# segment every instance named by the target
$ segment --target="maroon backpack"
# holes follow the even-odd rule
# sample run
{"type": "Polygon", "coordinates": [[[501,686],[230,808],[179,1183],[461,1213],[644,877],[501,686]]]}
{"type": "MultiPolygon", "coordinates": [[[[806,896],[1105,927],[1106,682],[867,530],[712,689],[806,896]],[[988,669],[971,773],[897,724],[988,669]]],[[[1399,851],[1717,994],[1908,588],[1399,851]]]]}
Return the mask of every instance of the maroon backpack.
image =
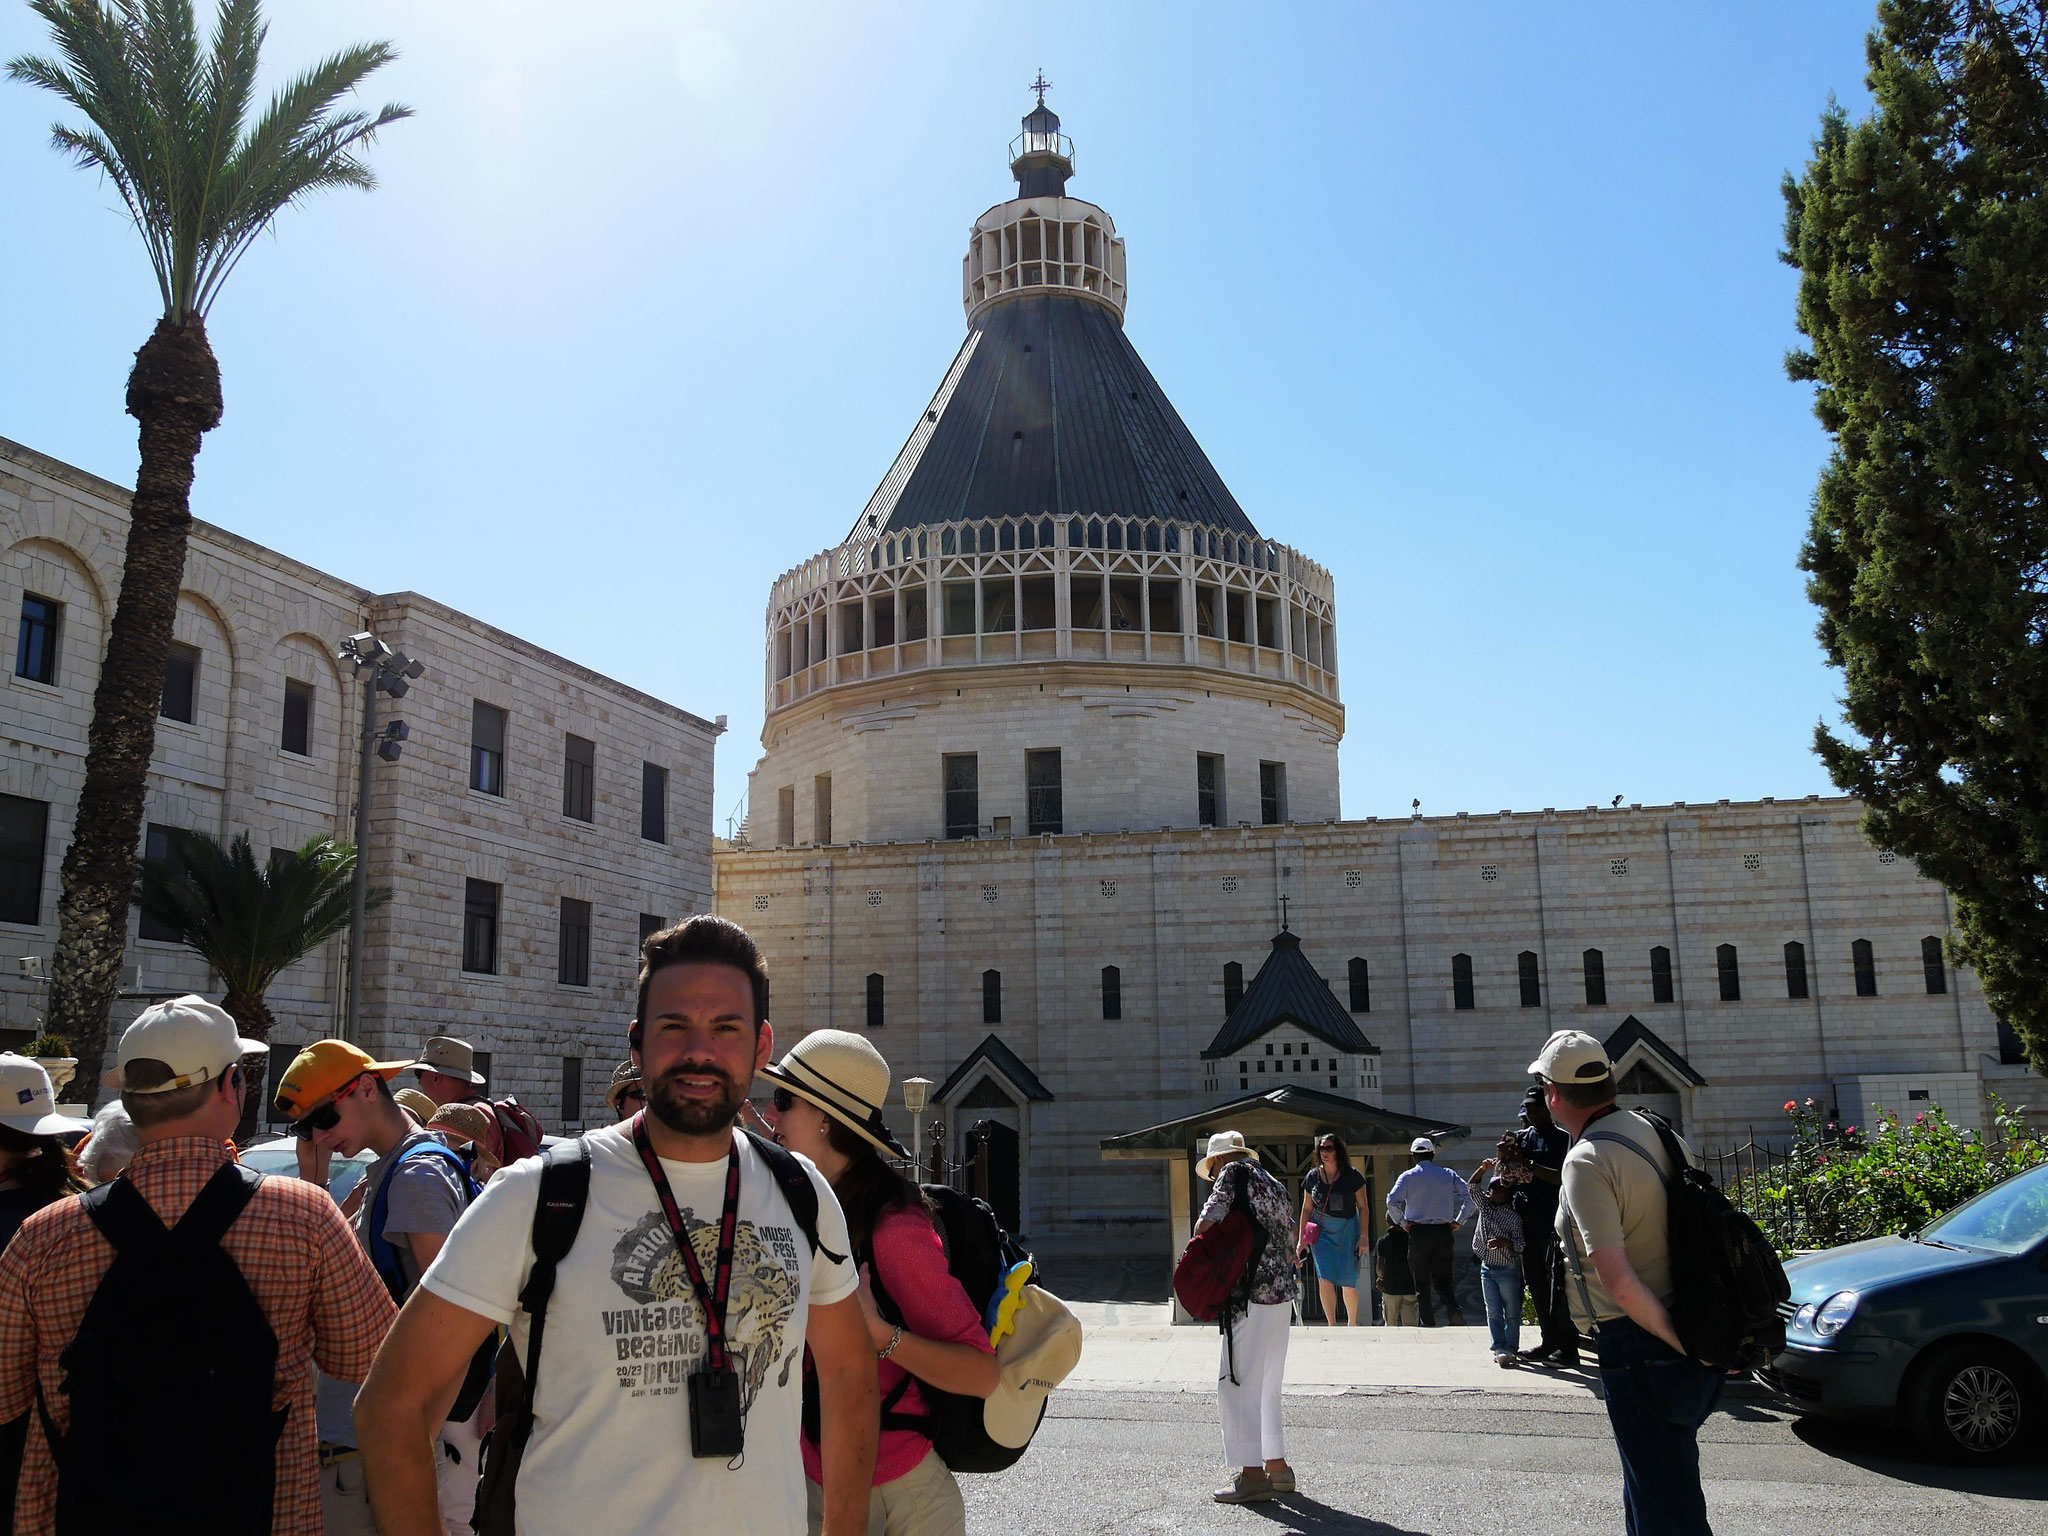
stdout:
{"type": "Polygon", "coordinates": [[[509,1097],[487,1104],[498,1124],[503,1144],[503,1162],[509,1164],[519,1159],[539,1155],[543,1149],[543,1130],[536,1117],[513,1097],[509,1097]]]}
{"type": "MultiPolygon", "coordinates": [[[[1172,1276],[1173,1293],[1194,1320],[1202,1322],[1226,1320],[1226,1313],[1242,1310],[1266,1236],[1252,1217],[1249,1194],[1251,1176],[1248,1165],[1242,1164],[1232,1205],[1222,1220],[1195,1235],[1182,1254],[1172,1276]]],[[[1226,1170],[1224,1177],[1231,1177],[1233,1170],[1226,1170]]]]}

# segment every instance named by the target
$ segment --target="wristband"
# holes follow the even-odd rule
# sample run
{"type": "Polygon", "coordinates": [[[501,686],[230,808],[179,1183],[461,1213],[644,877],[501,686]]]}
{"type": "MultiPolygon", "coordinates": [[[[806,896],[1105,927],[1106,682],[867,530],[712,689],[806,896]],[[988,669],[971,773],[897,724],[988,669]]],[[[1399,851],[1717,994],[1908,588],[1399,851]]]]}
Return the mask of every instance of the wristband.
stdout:
{"type": "Polygon", "coordinates": [[[877,1361],[889,1358],[904,1336],[904,1326],[897,1325],[889,1342],[885,1347],[877,1351],[877,1361]]]}

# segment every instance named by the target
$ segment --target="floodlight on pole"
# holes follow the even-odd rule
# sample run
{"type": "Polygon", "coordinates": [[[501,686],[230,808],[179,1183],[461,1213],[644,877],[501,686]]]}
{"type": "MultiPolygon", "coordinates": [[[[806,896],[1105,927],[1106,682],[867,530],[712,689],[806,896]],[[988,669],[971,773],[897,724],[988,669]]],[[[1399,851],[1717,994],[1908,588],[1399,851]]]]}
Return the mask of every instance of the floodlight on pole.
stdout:
{"type": "Polygon", "coordinates": [[[348,636],[340,645],[336,659],[353,664],[362,683],[358,789],[355,816],[356,858],[353,873],[345,1022],[341,1036],[352,1040],[358,1035],[364,921],[367,898],[369,815],[373,757],[395,764],[410,733],[405,721],[393,719],[380,730],[375,716],[379,689],[397,699],[409,692],[409,680],[424,676],[424,666],[366,631],[348,636]]]}

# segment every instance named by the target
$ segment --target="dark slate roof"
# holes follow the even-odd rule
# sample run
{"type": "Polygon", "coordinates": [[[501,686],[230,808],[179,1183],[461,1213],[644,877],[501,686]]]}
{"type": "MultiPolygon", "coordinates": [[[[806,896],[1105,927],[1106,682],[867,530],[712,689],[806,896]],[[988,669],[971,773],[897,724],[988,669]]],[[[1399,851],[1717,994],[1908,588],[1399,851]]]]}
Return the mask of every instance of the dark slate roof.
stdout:
{"type": "Polygon", "coordinates": [[[1034,1102],[1051,1102],[1054,1097],[1031,1068],[995,1035],[991,1032],[947,1078],[931,1096],[934,1103],[943,1102],[967,1077],[979,1062],[985,1059],[1014,1087],[1034,1102]]]}
{"type": "Polygon", "coordinates": [[[1202,1054],[1204,1060],[1232,1056],[1279,1024],[1293,1023],[1343,1051],[1376,1055],[1379,1050],[1363,1033],[1301,951],[1299,937],[1286,930],[1274,936],[1271,953],[1209,1047],[1202,1054]]]}
{"type": "Polygon", "coordinates": [[[1632,1014],[1603,1043],[1610,1062],[1618,1063],[1626,1052],[1638,1042],[1642,1043],[1645,1053],[1696,1087],[1707,1086],[1707,1080],[1695,1070],[1684,1055],[1671,1046],[1632,1014]]]}
{"type": "Polygon", "coordinates": [[[852,536],[975,519],[1053,515],[1145,517],[1204,524],[1255,537],[1255,530],[1126,336],[1117,315],[1094,299],[1048,292],[1005,299],[980,314],[926,414],[863,514],[852,536]]]}
{"type": "Polygon", "coordinates": [[[1185,1150],[1196,1138],[1213,1130],[1229,1129],[1229,1121],[1253,1109],[1276,1109],[1301,1118],[1308,1126],[1338,1130],[1348,1145],[1406,1145],[1419,1135],[1436,1140],[1456,1140],[1471,1134],[1468,1126],[1405,1114],[1316,1089],[1287,1085],[1264,1093],[1243,1097],[1181,1118],[1099,1141],[1102,1152],[1136,1153],[1185,1150]]]}

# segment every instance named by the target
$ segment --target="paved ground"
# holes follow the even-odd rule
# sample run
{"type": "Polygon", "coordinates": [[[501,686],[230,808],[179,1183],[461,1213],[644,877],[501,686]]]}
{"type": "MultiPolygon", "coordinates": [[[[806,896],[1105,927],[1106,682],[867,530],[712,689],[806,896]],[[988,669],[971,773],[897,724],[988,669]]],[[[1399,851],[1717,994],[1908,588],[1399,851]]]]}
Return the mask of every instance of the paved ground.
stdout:
{"type": "MultiPolygon", "coordinates": [[[[1285,1401],[1291,1451],[1304,1491],[1264,1504],[1228,1509],[1206,1499],[1223,1475],[1213,1398],[1192,1392],[1060,1391],[1025,1460],[1003,1475],[963,1478],[973,1536],[1149,1536],[1362,1533],[1366,1536],[1571,1536],[1621,1533],[1620,1475],[1601,1404],[1583,1387],[1572,1396],[1378,1389],[1337,1396],[1290,1395],[1285,1401]]],[[[2048,1458],[1980,1473],[1925,1463],[1896,1435],[1795,1422],[1758,1400],[1730,1403],[1701,1432],[1709,1511],[1718,1536],[2028,1536],[2048,1532],[2048,1458]]]]}

